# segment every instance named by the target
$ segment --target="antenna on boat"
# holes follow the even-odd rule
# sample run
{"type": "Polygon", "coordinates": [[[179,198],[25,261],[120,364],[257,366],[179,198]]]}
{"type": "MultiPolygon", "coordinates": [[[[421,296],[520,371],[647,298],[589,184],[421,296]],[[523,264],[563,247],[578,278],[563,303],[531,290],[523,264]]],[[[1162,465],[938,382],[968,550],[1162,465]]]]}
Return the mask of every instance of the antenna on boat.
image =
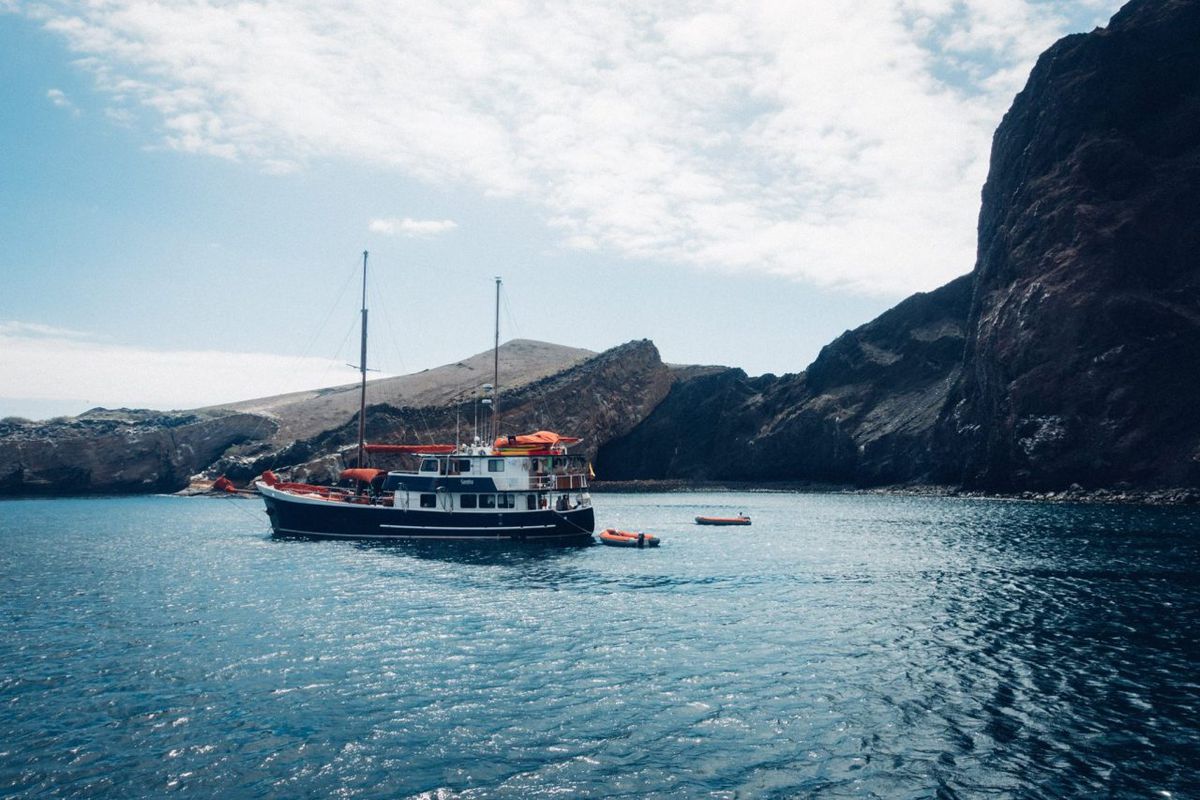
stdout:
{"type": "Polygon", "coordinates": [[[484,442],[490,441],[494,436],[487,421],[488,413],[493,406],[493,400],[485,396],[481,401],[484,411],[483,438],[484,442]]]}
{"type": "Polygon", "coordinates": [[[492,438],[499,437],[499,418],[498,395],[499,384],[498,377],[499,318],[500,308],[500,291],[502,280],[500,276],[496,276],[495,329],[494,351],[493,412],[493,429],[492,438]]]}
{"type": "Polygon", "coordinates": [[[358,449],[357,467],[363,467],[365,456],[365,418],[367,367],[367,347],[368,313],[366,305],[367,279],[367,267],[368,251],[363,250],[363,271],[361,321],[361,345],[360,364],[361,380],[358,449]]]}
{"type": "Polygon", "coordinates": [[[478,408],[480,404],[480,391],[482,390],[485,395],[494,388],[492,384],[484,384],[480,387],[476,387],[475,398],[476,407],[475,412],[475,444],[478,445],[481,441],[487,439],[487,418],[486,420],[487,406],[491,406],[491,401],[485,397],[482,401],[485,415],[483,429],[481,432],[478,408]]]}
{"type": "Polygon", "coordinates": [[[456,414],[456,419],[455,442],[456,452],[461,449],[461,427],[462,405],[465,400],[465,392],[458,394],[454,399],[456,414]]]}

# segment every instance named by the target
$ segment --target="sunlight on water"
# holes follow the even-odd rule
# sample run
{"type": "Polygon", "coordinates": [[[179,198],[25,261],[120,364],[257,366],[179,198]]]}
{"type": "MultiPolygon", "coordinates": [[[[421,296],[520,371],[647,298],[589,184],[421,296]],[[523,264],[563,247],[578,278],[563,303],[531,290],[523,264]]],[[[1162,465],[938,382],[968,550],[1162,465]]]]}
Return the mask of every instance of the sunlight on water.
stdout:
{"type": "Polygon", "coordinates": [[[271,540],[260,504],[238,499],[126,498],[0,502],[0,794],[17,797],[156,796],[177,791],[194,796],[663,797],[1200,796],[1200,647],[1200,512],[1189,510],[813,494],[596,495],[599,525],[652,532],[665,540],[658,550],[361,544],[271,540]],[[743,510],[754,518],[750,528],[702,528],[691,523],[696,514],[732,515],[743,510]]]}

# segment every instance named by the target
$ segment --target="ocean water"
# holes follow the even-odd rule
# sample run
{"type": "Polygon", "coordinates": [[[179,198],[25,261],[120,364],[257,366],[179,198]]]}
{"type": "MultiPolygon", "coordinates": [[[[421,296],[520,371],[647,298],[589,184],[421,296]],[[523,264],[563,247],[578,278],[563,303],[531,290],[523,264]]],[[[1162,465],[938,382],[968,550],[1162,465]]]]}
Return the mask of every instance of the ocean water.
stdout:
{"type": "Polygon", "coordinates": [[[660,549],[404,546],[272,540],[260,503],[250,500],[158,497],[0,502],[0,796],[9,797],[573,797],[1200,798],[1200,511],[819,493],[596,495],[599,525],[646,530],[664,538],[660,549]],[[701,528],[691,523],[695,514],[751,513],[750,528],[701,528]]]}

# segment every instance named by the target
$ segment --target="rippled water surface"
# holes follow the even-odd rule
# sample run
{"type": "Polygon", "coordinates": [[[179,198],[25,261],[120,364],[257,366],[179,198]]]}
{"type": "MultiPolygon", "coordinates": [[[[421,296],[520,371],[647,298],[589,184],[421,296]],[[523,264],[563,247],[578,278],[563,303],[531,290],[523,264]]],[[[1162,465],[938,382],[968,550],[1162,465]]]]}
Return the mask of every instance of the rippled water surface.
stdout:
{"type": "Polygon", "coordinates": [[[487,797],[1199,797],[1200,781],[1200,511],[846,495],[746,494],[596,495],[600,525],[649,530],[665,539],[661,549],[394,546],[271,540],[260,503],[237,499],[134,498],[3,502],[0,509],[0,795],[20,797],[242,796],[487,797]],[[750,528],[701,528],[690,523],[696,513],[731,514],[742,510],[755,518],[750,528]]]}

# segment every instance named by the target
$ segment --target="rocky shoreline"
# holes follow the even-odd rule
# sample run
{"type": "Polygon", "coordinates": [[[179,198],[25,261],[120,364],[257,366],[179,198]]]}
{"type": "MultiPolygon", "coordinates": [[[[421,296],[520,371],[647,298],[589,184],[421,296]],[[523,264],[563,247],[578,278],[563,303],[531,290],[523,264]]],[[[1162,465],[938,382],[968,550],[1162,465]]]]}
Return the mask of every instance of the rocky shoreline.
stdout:
{"type": "Polygon", "coordinates": [[[1113,488],[1087,489],[1077,486],[1058,491],[990,492],[951,486],[927,484],[897,485],[866,488],[845,485],[802,482],[692,481],[679,480],[624,480],[620,481],[598,481],[590,487],[594,494],[617,493],[661,493],[760,492],[897,496],[1002,500],[1032,502],[1162,506],[1200,506],[1200,489],[1185,487],[1153,489],[1113,488]]]}

